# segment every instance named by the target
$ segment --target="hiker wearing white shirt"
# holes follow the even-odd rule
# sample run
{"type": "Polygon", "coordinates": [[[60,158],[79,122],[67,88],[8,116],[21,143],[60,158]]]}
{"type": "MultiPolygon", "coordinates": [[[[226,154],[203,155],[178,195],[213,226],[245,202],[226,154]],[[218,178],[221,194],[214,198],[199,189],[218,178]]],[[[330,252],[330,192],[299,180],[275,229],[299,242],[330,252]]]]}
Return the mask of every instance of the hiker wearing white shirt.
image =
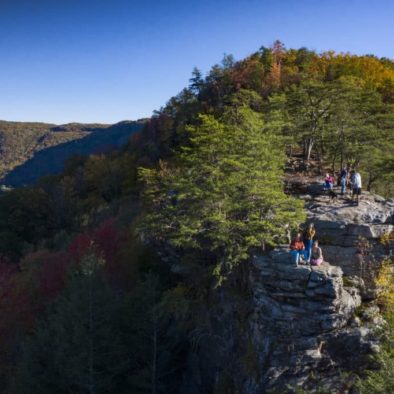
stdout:
{"type": "Polygon", "coordinates": [[[356,198],[356,203],[358,206],[359,202],[359,196],[361,195],[361,191],[362,185],[361,177],[360,173],[354,171],[353,170],[351,179],[352,187],[352,200],[354,201],[355,196],[356,198]]]}

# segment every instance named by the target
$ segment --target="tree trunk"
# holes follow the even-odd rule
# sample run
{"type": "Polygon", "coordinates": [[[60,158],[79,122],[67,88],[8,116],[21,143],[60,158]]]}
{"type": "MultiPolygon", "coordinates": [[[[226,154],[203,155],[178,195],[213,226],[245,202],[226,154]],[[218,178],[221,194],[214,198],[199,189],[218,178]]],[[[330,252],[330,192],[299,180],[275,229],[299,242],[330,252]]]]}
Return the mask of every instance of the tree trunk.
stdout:
{"type": "Polygon", "coordinates": [[[375,182],[376,178],[375,176],[374,178],[370,172],[368,175],[367,189],[366,187],[367,191],[370,191],[372,187],[372,184],[375,182]]]}
{"type": "Polygon", "coordinates": [[[320,146],[318,150],[319,152],[319,173],[322,174],[322,165],[324,158],[325,153],[324,150],[323,138],[321,136],[320,141],[320,146]]]}
{"type": "Polygon", "coordinates": [[[291,159],[293,155],[293,148],[292,144],[290,144],[289,149],[289,158],[291,159]]]}
{"type": "Polygon", "coordinates": [[[340,169],[343,169],[344,167],[343,146],[340,149],[340,169]]]}
{"type": "Polygon", "coordinates": [[[95,394],[94,383],[94,376],[93,343],[94,328],[93,327],[93,305],[92,282],[92,274],[89,275],[89,280],[88,284],[89,288],[89,330],[88,350],[89,354],[88,358],[89,378],[89,394],[95,394]]]}
{"type": "MultiPolygon", "coordinates": [[[[332,168],[332,172],[335,173],[335,166],[337,158],[337,151],[336,149],[333,155],[331,167],[332,168]]],[[[342,165],[341,163],[341,168],[343,168],[342,165]]]]}
{"type": "Polygon", "coordinates": [[[151,381],[151,392],[152,394],[156,394],[157,390],[157,343],[158,323],[158,319],[156,307],[156,286],[153,290],[153,294],[154,304],[152,311],[153,334],[152,357],[151,381]]]}
{"type": "Polygon", "coordinates": [[[151,388],[151,392],[152,394],[156,394],[157,390],[156,388],[156,384],[157,376],[156,378],[157,372],[157,324],[156,317],[154,317],[153,336],[153,342],[152,357],[152,361],[151,388]]]}
{"type": "Polygon", "coordinates": [[[305,160],[308,165],[310,160],[312,149],[314,144],[314,140],[311,136],[311,138],[308,138],[305,142],[305,160]]]}
{"type": "Polygon", "coordinates": [[[331,164],[331,170],[334,175],[335,173],[335,164],[336,158],[334,157],[331,164]]]}

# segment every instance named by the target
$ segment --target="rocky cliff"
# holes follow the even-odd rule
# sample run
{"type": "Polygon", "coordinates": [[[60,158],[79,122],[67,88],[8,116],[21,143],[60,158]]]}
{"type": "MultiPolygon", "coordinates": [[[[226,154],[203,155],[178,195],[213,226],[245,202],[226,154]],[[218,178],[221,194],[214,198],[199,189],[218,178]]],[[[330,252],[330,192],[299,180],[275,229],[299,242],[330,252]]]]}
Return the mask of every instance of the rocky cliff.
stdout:
{"type": "Polygon", "coordinates": [[[394,199],[386,200],[368,193],[364,193],[359,205],[355,206],[348,200],[339,200],[332,203],[327,203],[327,197],[315,197],[305,196],[309,222],[314,222],[321,245],[324,246],[324,258],[332,264],[340,266],[348,279],[357,282],[364,300],[375,298],[376,292],[374,284],[375,272],[383,258],[391,253],[393,243],[387,236],[393,232],[394,204],[394,199]]]}
{"type": "Polygon", "coordinates": [[[380,350],[376,332],[385,324],[374,301],[376,290],[373,279],[380,261],[391,253],[390,241],[383,242],[384,236],[393,230],[394,201],[365,193],[358,207],[343,199],[331,202],[326,195],[299,194],[305,201],[309,221],[314,221],[326,263],[318,267],[291,264],[286,246],[280,247],[266,255],[256,255],[253,259],[250,277],[252,302],[248,333],[258,361],[258,366],[255,376],[244,378],[243,393],[263,393],[273,389],[279,392],[293,392],[289,387],[301,387],[307,392],[317,392],[320,388],[333,393],[347,393],[354,381],[354,375],[369,364],[369,355],[380,350]]]}

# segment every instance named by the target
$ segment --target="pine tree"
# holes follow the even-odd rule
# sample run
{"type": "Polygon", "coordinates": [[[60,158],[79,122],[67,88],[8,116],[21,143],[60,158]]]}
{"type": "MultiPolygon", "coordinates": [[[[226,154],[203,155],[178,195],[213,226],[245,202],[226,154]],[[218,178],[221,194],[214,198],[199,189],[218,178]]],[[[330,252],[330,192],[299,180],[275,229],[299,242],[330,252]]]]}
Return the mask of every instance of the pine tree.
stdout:
{"type": "Polygon", "coordinates": [[[190,82],[189,87],[192,92],[197,95],[199,94],[204,84],[204,81],[202,73],[199,69],[195,67],[192,72],[192,76],[189,81],[190,82]]]}

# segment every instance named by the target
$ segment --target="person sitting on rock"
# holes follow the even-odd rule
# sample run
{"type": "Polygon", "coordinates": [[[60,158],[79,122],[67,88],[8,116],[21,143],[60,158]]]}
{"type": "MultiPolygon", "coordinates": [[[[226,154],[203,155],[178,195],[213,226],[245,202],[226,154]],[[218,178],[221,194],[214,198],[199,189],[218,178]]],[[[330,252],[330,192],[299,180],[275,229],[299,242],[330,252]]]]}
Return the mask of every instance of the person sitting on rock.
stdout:
{"type": "Polygon", "coordinates": [[[321,248],[319,247],[318,240],[316,240],[313,242],[313,246],[311,252],[311,257],[310,264],[315,266],[319,266],[323,261],[323,257],[321,248]]]}
{"type": "Polygon", "coordinates": [[[328,173],[326,174],[325,183],[325,188],[327,189],[331,189],[329,190],[333,189],[334,182],[334,178],[328,173]]]}
{"type": "Polygon", "coordinates": [[[305,231],[303,235],[303,241],[305,248],[305,259],[309,262],[310,260],[312,247],[313,245],[313,240],[315,236],[316,232],[315,228],[313,223],[310,223],[308,227],[305,231]]]}
{"type": "Polygon", "coordinates": [[[305,261],[305,248],[304,244],[302,240],[301,233],[297,233],[296,237],[291,241],[290,246],[290,253],[292,257],[293,263],[297,264],[301,261],[305,261]]]}

